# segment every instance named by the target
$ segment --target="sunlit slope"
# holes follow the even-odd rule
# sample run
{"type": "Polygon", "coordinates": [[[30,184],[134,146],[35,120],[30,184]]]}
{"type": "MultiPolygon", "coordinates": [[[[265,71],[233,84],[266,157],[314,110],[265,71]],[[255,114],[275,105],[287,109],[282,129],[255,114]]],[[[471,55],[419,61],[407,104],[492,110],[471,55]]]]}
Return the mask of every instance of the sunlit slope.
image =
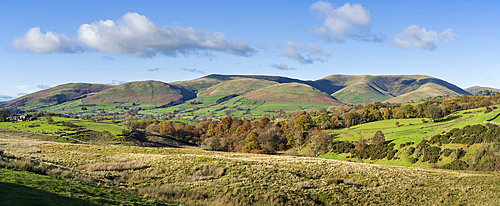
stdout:
{"type": "Polygon", "coordinates": [[[286,83],[282,84],[278,84],[266,87],[246,94],[244,96],[249,99],[253,99],[263,101],[288,102],[307,102],[319,104],[342,105],[344,104],[335,99],[329,95],[311,86],[305,84],[297,83],[286,83]]]}
{"type": "Polygon", "coordinates": [[[4,107],[17,107],[26,105],[31,104],[43,104],[47,105],[58,104],[69,101],[79,98],[83,97],[88,94],[98,92],[114,87],[110,85],[97,84],[81,83],[69,83],[50,88],[26,95],[4,103],[4,107]]]}
{"type": "Polygon", "coordinates": [[[163,82],[155,81],[139,81],[137,82],[132,82],[120,85],[100,92],[92,96],[82,99],[82,103],[91,103],[114,102],[125,102],[142,103],[146,102],[167,103],[173,102],[181,100],[186,100],[194,98],[196,96],[194,92],[189,91],[184,88],[177,86],[168,84],[163,82]]]}
{"type": "Polygon", "coordinates": [[[209,88],[200,93],[199,96],[225,96],[234,94],[239,95],[243,94],[263,88],[279,83],[260,79],[241,78],[220,83],[209,88]]]}

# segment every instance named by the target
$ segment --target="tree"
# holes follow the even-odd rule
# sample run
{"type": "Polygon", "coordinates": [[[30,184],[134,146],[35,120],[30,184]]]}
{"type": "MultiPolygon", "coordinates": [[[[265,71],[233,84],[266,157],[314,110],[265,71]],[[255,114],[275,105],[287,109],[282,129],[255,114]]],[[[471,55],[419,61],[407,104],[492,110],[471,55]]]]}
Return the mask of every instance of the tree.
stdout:
{"type": "Polygon", "coordinates": [[[368,145],[367,144],[368,141],[362,137],[361,137],[356,144],[355,147],[356,150],[361,151],[365,149],[368,145]]]}
{"type": "Polygon", "coordinates": [[[10,115],[10,111],[5,109],[0,109],[0,122],[2,122],[6,121],[7,117],[10,115]]]}
{"type": "Polygon", "coordinates": [[[256,138],[257,134],[253,132],[250,132],[246,137],[244,141],[242,142],[244,143],[241,151],[245,153],[250,153],[255,150],[259,150],[260,148],[256,138]]]}
{"type": "Polygon", "coordinates": [[[382,116],[379,110],[377,109],[373,109],[370,113],[369,115],[370,121],[377,121],[381,119],[382,117],[382,116]]]}
{"type": "Polygon", "coordinates": [[[46,122],[49,123],[53,123],[54,121],[50,115],[46,115],[45,118],[46,122]]]}
{"type": "Polygon", "coordinates": [[[425,115],[427,118],[431,118],[434,123],[436,119],[443,117],[442,114],[441,110],[437,104],[432,104],[428,106],[425,111],[425,115]]]}
{"type": "Polygon", "coordinates": [[[387,120],[392,118],[392,114],[390,113],[392,113],[390,109],[386,108],[382,108],[381,110],[382,116],[384,120],[387,120]]]}
{"type": "Polygon", "coordinates": [[[398,131],[399,125],[401,123],[397,122],[395,124],[397,128],[398,131]]]}
{"type": "Polygon", "coordinates": [[[376,146],[381,146],[383,145],[385,141],[385,137],[382,131],[378,130],[375,134],[373,138],[372,139],[372,144],[376,146]]]}
{"type": "Polygon", "coordinates": [[[133,132],[135,129],[136,118],[134,114],[130,114],[125,120],[124,122],[123,120],[123,128],[129,131],[129,132],[133,132]]]}
{"type": "Polygon", "coordinates": [[[294,124],[294,126],[301,131],[304,132],[308,131],[313,125],[312,124],[312,118],[307,114],[301,114],[295,119],[294,124]]]}

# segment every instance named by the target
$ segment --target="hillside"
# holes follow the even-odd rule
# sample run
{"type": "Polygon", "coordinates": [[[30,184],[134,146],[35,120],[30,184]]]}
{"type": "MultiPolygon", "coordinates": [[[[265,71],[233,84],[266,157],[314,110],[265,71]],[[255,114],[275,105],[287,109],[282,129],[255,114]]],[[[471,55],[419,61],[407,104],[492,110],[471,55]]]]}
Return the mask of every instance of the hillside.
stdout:
{"type": "Polygon", "coordinates": [[[217,84],[205,90],[198,95],[201,96],[225,96],[229,95],[234,94],[240,95],[269,86],[279,83],[276,82],[259,79],[243,78],[228,81],[217,84]]]}
{"type": "Polygon", "coordinates": [[[137,82],[132,82],[120,85],[100,92],[94,95],[82,99],[82,103],[92,103],[115,102],[121,102],[142,103],[146,102],[165,103],[175,102],[181,100],[187,100],[196,97],[194,93],[185,89],[181,87],[157,81],[139,81],[137,82]]]}
{"type": "Polygon", "coordinates": [[[470,92],[468,93],[475,94],[477,92],[487,90],[495,92],[500,92],[500,89],[493,88],[489,87],[475,86],[467,88],[466,87],[465,91],[470,92]]]}
{"type": "Polygon", "coordinates": [[[327,94],[311,86],[299,83],[284,83],[270,86],[248,93],[244,95],[246,98],[251,99],[262,101],[287,102],[307,102],[319,104],[344,105],[343,103],[338,101],[327,94]]]}
{"type": "Polygon", "coordinates": [[[448,95],[452,97],[460,96],[461,94],[458,93],[446,88],[447,87],[433,83],[428,83],[419,87],[417,90],[403,94],[399,96],[388,99],[387,102],[394,103],[398,103],[415,101],[419,101],[428,97],[446,96],[448,95]]]}
{"type": "MultiPolygon", "coordinates": [[[[350,104],[364,104],[371,103],[374,101],[382,101],[417,90],[423,85],[431,83],[442,86],[440,89],[442,93],[459,94],[466,94],[466,91],[454,85],[443,80],[428,76],[422,75],[384,75],[378,76],[364,75],[360,76],[356,75],[333,75],[314,81],[313,85],[317,88],[330,94],[335,97],[340,101],[350,104]]],[[[435,92],[427,93],[425,92],[429,90],[423,90],[418,94],[426,97],[435,95],[435,92]]]]}
{"type": "Polygon", "coordinates": [[[99,92],[114,87],[110,85],[97,84],[81,83],[68,83],[43,90],[20,97],[3,103],[3,107],[18,107],[30,104],[42,104],[47,105],[58,104],[80,98],[84,98],[88,94],[99,92]]]}
{"type": "Polygon", "coordinates": [[[394,97],[389,94],[385,94],[378,90],[374,88],[374,87],[363,82],[359,82],[344,88],[332,94],[332,96],[342,102],[346,102],[352,104],[364,104],[367,102],[375,102],[377,101],[382,102],[392,97],[394,97]]]}

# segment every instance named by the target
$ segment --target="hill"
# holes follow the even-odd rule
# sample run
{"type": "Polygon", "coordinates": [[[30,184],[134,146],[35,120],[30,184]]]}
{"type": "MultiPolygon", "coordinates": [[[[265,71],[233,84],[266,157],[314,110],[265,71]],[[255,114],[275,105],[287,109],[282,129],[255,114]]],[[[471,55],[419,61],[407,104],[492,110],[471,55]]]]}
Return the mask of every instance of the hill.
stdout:
{"type": "Polygon", "coordinates": [[[261,79],[241,78],[233,80],[227,81],[215,85],[205,90],[198,95],[201,96],[225,96],[233,94],[241,95],[249,92],[279,83],[275,82],[261,79]]]}
{"type": "MultiPolygon", "coordinates": [[[[469,94],[466,91],[446,81],[432,77],[423,75],[384,75],[378,76],[364,75],[360,76],[356,75],[333,75],[315,81],[312,83],[315,87],[332,95],[332,96],[345,103],[352,104],[364,104],[371,103],[374,101],[383,101],[411,92],[415,91],[424,85],[431,83],[441,86],[441,90],[450,90],[448,91],[440,91],[444,93],[457,94],[469,94]]],[[[422,90],[419,94],[426,97],[435,95],[435,93],[424,93],[428,90],[422,90]]]]}
{"type": "Polygon", "coordinates": [[[319,104],[344,105],[343,103],[338,101],[332,97],[325,93],[311,86],[305,84],[297,83],[284,83],[282,84],[277,84],[270,86],[248,93],[244,95],[246,98],[251,99],[262,101],[287,102],[307,102],[319,104]]]}
{"type": "Polygon", "coordinates": [[[495,92],[500,92],[500,89],[493,88],[489,87],[475,86],[467,88],[464,90],[472,94],[476,94],[477,92],[487,90],[495,92]]]}
{"type": "Polygon", "coordinates": [[[446,88],[444,86],[433,83],[428,83],[419,87],[417,90],[403,94],[399,96],[388,99],[387,102],[394,103],[398,103],[415,101],[419,101],[428,97],[446,96],[450,95],[448,96],[454,97],[462,95],[458,93],[446,88]]]}
{"type": "Polygon", "coordinates": [[[195,93],[185,89],[185,88],[157,81],[138,81],[124,84],[102,91],[94,95],[82,99],[82,103],[92,103],[115,102],[121,102],[142,103],[146,102],[167,103],[191,99],[196,97],[195,93]]]}
{"type": "Polygon", "coordinates": [[[20,97],[3,103],[3,107],[17,107],[24,106],[30,104],[42,104],[47,105],[58,104],[69,101],[86,97],[89,94],[98,92],[115,87],[110,85],[97,84],[81,83],[68,83],[43,90],[20,97]]]}

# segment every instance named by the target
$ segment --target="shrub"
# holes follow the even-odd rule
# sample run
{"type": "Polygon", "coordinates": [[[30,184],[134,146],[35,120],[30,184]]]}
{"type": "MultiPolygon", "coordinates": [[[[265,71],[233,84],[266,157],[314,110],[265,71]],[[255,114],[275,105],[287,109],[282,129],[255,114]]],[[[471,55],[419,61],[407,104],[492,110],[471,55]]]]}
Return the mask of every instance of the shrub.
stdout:
{"type": "Polygon", "coordinates": [[[415,163],[418,161],[418,158],[416,158],[410,157],[409,159],[410,163],[414,164],[415,163]]]}
{"type": "Polygon", "coordinates": [[[440,167],[441,169],[445,169],[460,170],[465,170],[470,166],[465,162],[460,160],[456,160],[448,164],[446,164],[440,167]]]}
{"type": "Polygon", "coordinates": [[[446,157],[450,156],[450,155],[452,152],[452,150],[448,148],[446,150],[445,148],[442,152],[442,154],[446,157]]]}

